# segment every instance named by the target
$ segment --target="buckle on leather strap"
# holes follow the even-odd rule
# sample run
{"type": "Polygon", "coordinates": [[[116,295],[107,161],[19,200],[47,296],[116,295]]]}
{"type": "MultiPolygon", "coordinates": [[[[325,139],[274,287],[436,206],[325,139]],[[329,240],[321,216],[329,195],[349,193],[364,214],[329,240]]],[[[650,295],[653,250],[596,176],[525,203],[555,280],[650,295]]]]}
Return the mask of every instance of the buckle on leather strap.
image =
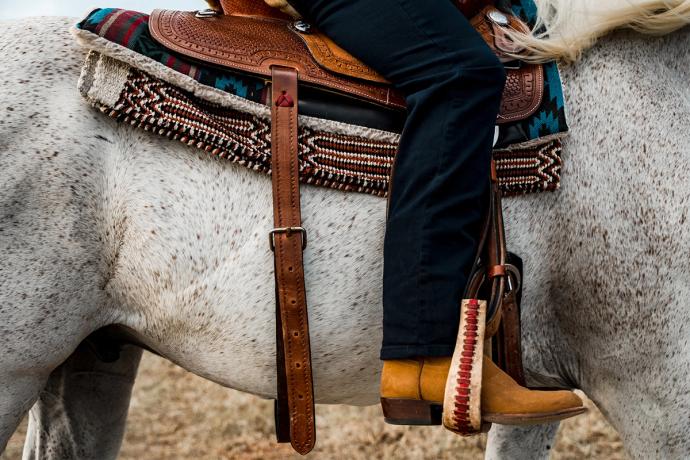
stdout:
{"type": "Polygon", "coordinates": [[[302,237],[302,250],[306,249],[307,243],[307,234],[306,229],[300,226],[296,226],[294,227],[281,227],[272,229],[269,233],[269,244],[271,251],[275,251],[275,239],[274,237],[276,233],[284,233],[289,236],[294,233],[300,233],[302,237]]]}
{"type": "Polygon", "coordinates": [[[508,287],[509,291],[513,290],[517,291],[521,288],[522,282],[520,270],[515,265],[511,264],[505,264],[506,271],[509,276],[507,277],[508,287]]]}
{"type": "Polygon", "coordinates": [[[521,275],[519,270],[514,264],[507,264],[495,265],[489,269],[487,274],[488,278],[493,278],[502,276],[506,276],[507,281],[508,285],[508,291],[515,290],[519,290],[521,286],[521,275]]]}

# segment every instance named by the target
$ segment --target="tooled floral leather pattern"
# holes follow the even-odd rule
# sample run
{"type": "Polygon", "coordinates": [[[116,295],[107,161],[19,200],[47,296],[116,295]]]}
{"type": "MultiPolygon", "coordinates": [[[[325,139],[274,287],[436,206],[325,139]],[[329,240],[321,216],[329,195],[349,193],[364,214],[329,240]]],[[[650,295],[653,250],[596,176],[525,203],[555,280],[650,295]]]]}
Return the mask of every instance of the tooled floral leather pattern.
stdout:
{"type": "MultiPolygon", "coordinates": [[[[340,48],[331,40],[316,31],[302,34],[293,28],[291,21],[264,16],[261,11],[271,8],[262,3],[249,8],[246,0],[223,0],[222,5],[226,14],[215,18],[198,18],[192,13],[157,9],[151,16],[150,26],[153,37],[167,47],[190,57],[222,66],[270,76],[270,66],[276,64],[291,66],[298,69],[301,81],[330,89],[391,107],[405,108],[404,97],[376,72],[340,48]]],[[[541,65],[523,64],[519,69],[507,69],[507,78],[497,122],[501,124],[527,118],[539,108],[543,95],[543,69],[541,65]]],[[[505,57],[505,53],[498,49],[495,38],[500,28],[489,19],[488,14],[494,7],[487,7],[470,22],[499,57],[505,57]]],[[[516,17],[510,17],[510,26],[525,30],[526,26],[516,17]]]]}

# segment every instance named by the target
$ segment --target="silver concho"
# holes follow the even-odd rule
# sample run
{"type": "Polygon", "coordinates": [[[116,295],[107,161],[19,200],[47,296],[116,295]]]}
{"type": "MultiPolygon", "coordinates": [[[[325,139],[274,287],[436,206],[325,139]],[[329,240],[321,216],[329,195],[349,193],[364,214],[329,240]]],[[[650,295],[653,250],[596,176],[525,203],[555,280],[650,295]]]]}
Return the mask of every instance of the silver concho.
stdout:
{"type": "Polygon", "coordinates": [[[311,31],[311,25],[308,23],[302,20],[296,20],[293,25],[294,29],[301,33],[310,33],[311,31]]]}
{"type": "Polygon", "coordinates": [[[509,20],[507,16],[503,13],[497,10],[491,10],[488,14],[489,19],[495,23],[499,25],[505,26],[509,24],[509,20]]]}

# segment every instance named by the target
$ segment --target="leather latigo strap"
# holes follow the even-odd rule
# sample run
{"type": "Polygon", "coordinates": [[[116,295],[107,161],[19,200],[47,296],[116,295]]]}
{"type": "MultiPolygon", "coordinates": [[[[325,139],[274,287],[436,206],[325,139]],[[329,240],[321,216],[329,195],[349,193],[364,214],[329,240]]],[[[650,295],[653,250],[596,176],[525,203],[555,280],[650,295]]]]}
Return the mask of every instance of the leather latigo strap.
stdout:
{"type": "Polygon", "coordinates": [[[513,378],[520,385],[525,386],[526,384],[522,360],[520,316],[519,305],[516,292],[512,289],[505,297],[502,308],[502,320],[498,331],[496,348],[497,360],[501,368],[513,378]]]}
{"type": "Polygon", "coordinates": [[[479,262],[470,277],[464,298],[478,298],[482,297],[480,290],[488,288],[487,327],[487,337],[494,335],[500,322],[501,308],[506,285],[505,280],[507,275],[505,267],[507,253],[506,249],[500,192],[496,170],[495,161],[491,161],[491,179],[488,211],[484,223],[479,246],[478,258],[479,262]]]}
{"type": "Polygon", "coordinates": [[[494,337],[496,363],[519,383],[524,384],[524,374],[522,366],[519,308],[517,291],[521,282],[518,269],[508,262],[501,198],[495,161],[492,161],[489,207],[484,223],[479,244],[477,262],[468,282],[464,298],[473,298],[488,297],[485,338],[488,339],[494,337]],[[512,284],[508,284],[509,277],[512,284]]]}
{"type": "Polygon", "coordinates": [[[299,181],[298,144],[297,140],[298,126],[297,69],[277,65],[272,67],[271,140],[273,196],[275,229],[270,234],[271,244],[274,254],[279,335],[278,370],[279,374],[278,407],[282,405],[281,396],[287,396],[288,415],[281,409],[277,414],[279,441],[287,441],[281,433],[281,425],[289,415],[289,438],[294,449],[302,455],[311,451],[315,443],[314,404],[306,296],[303,262],[303,249],[306,244],[306,232],[301,226],[299,181]]]}

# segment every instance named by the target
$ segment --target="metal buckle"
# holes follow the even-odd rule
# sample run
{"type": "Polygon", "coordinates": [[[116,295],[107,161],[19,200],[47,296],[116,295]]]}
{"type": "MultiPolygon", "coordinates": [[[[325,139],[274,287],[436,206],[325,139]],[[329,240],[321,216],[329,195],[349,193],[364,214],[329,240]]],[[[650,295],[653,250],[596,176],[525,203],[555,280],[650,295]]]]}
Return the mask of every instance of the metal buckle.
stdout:
{"type": "Polygon", "coordinates": [[[208,18],[212,18],[216,17],[220,15],[220,12],[216,10],[212,9],[208,9],[200,10],[196,11],[195,16],[197,18],[201,18],[203,19],[208,18]]]}
{"type": "Polygon", "coordinates": [[[272,252],[275,250],[275,242],[274,235],[277,233],[284,233],[289,236],[293,233],[301,233],[302,239],[302,250],[306,249],[307,243],[307,234],[306,229],[300,226],[294,227],[284,227],[276,228],[272,229],[269,233],[269,246],[272,252]]]}
{"type": "Polygon", "coordinates": [[[511,264],[504,264],[507,276],[507,280],[509,291],[515,290],[516,291],[520,289],[522,280],[521,279],[520,272],[516,266],[511,264]],[[515,286],[513,286],[513,278],[514,276],[515,286]]]}

